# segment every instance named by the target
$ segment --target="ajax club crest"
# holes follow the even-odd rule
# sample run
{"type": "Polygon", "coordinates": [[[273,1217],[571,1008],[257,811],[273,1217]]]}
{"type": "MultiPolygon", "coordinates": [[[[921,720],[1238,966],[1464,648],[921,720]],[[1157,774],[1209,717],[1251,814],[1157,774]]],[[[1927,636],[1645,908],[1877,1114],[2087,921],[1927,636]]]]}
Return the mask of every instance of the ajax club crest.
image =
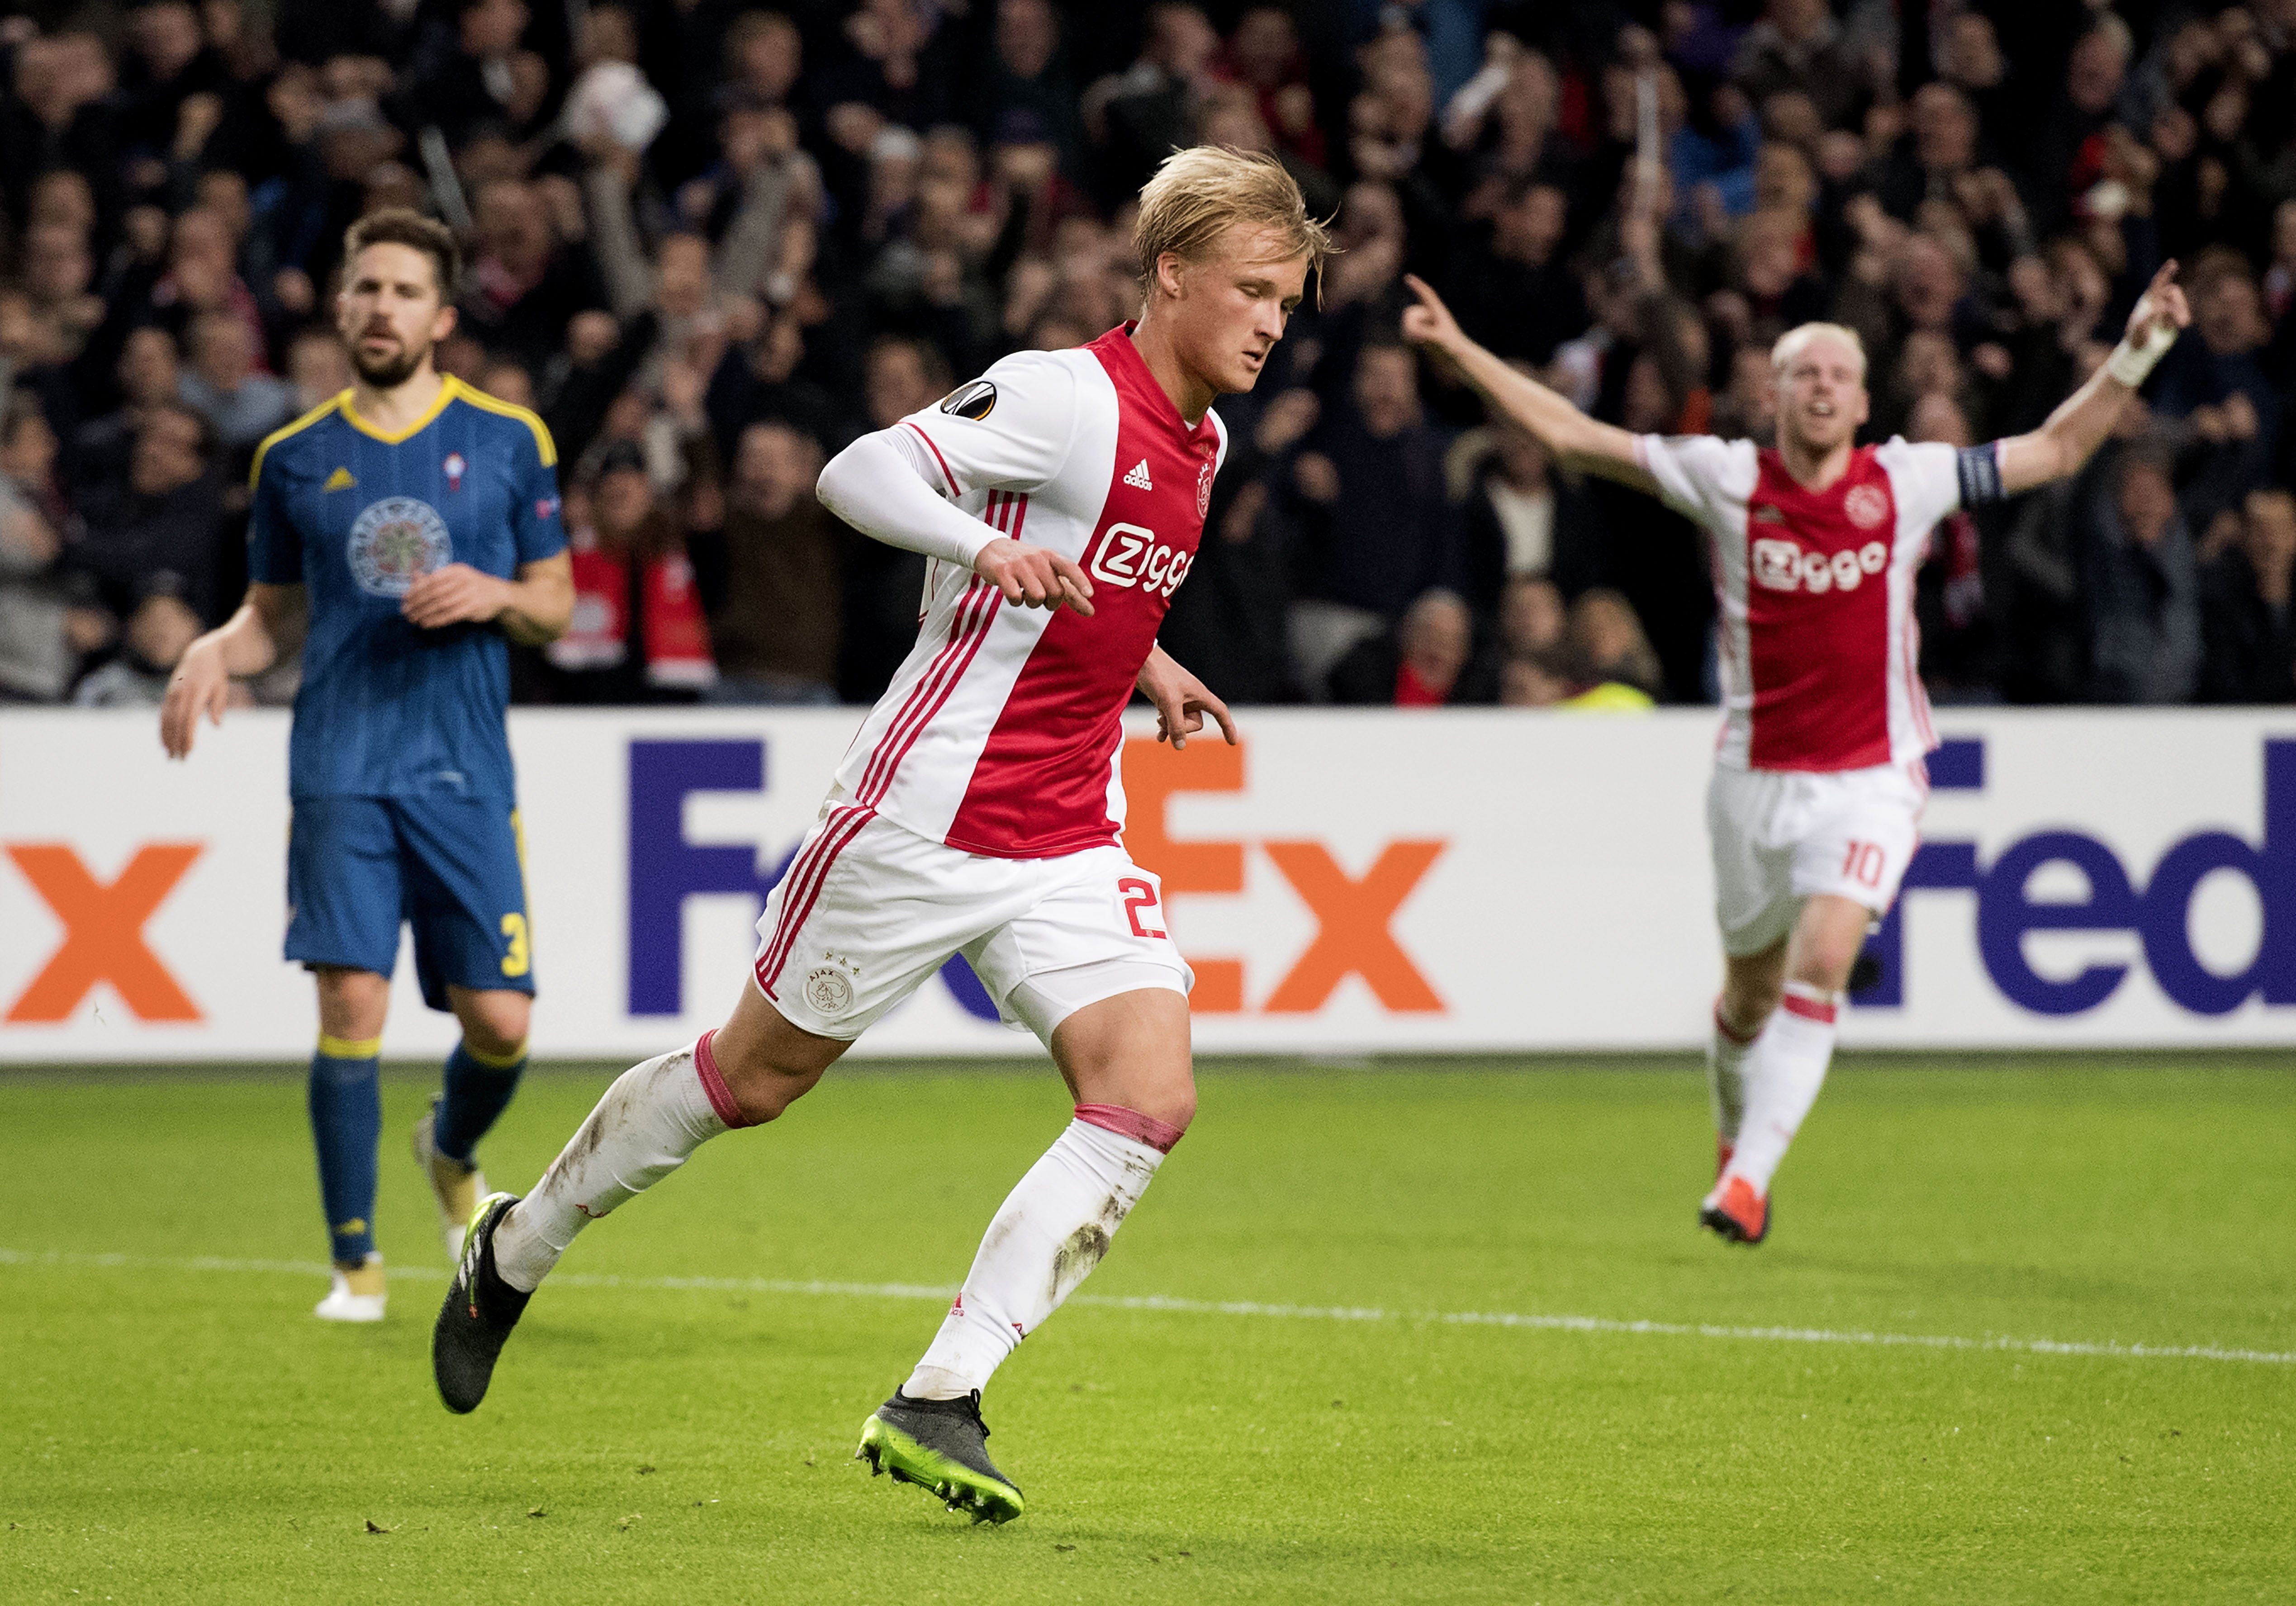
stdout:
{"type": "Polygon", "coordinates": [[[415,497],[392,496],[369,505],[353,523],[347,546],[348,561],[359,587],[372,595],[403,597],[415,578],[447,565],[452,559],[452,541],[443,519],[430,504],[415,497]]]}

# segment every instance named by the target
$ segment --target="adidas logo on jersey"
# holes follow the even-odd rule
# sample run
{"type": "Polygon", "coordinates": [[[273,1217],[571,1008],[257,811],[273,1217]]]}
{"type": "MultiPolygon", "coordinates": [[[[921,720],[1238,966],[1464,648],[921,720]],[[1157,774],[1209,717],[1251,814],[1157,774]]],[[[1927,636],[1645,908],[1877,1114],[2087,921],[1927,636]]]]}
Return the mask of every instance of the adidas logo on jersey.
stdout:
{"type": "Polygon", "coordinates": [[[1126,485],[1145,491],[1152,489],[1148,466],[1144,458],[1124,476],[1123,481],[1126,485]]]}
{"type": "Polygon", "coordinates": [[[330,492],[356,488],[357,481],[347,468],[339,467],[324,483],[323,492],[330,492]]]}

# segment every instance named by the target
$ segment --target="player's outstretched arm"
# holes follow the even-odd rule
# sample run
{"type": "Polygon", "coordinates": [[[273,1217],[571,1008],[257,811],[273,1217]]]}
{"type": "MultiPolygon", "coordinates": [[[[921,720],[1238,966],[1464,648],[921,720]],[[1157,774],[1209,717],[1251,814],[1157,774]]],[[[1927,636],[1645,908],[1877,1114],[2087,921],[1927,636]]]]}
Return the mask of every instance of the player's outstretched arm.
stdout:
{"type": "Polygon", "coordinates": [[[2038,430],[1998,443],[2003,493],[2014,495],[2078,473],[2111,432],[2129,398],[2192,319],[2183,291],[2174,282],[2177,266],[2173,260],[2161,267],[2130,315],[2124,338],[2097,372],[2054,411],[2038,430]]]}
{"type": "Polygon", "coordinates": [[[234,678],[260,674],[285,654],[299,648],[308,601],[303,586],[251,583],[243,604],[226,623],[196,639],[185,651],[170,678],[161,708],[162,745],[172,758],[184,758],[191,751],[200,717],[219,725],[234,678]]]}
{"type": "Polygon", "coordinates": [[[1158,645],[1152,649],[1136,680],[1138,688],[1157,709],[1159,718],[1158,741],[1168,741],[1177,750],[1185,748],[1187,736],[1204,729],[1206,714],[1217,721],[1228,745],[1237,745],[1239,739],[1227,706],[1158,645]]]}
{"type": "Polygon", "coordinates": [[[944,499],[922,479],[914,460],[890,439],[890,430],[863,435],[824,467],[816,488],[822,504],[854,528],[885,544],[970,569],[997,586],[1012,604],[1052,608],[1066,605],[1086,618],[1092,615],[1092,584],[1074,561],[1052,550],[1004,537],[944,499]]]}
{"type": "Polygon", "coordinates": [[[1416,275],[1406,274],[1405,281],[1418,300],[1403,313],[1402,328],[1406,338],[1434,349],[1451,363],[1488,401],[1538,438],[1566,469],[1600,474],[1655,496],[1658,483],[1641,465],[1632,432],[1587,416],[1562,396],[1523,374],[1465,335],[1437,293],[1416,275]]]}
{"type": "Polygon", "coordinates": [[[529,645],[540,645],[557,639],[570,625],[574,600],[570,554],[563,552],[519,565],[515,578],[506,579],[482,572],[466,564],[451,564],[416,578],[402,599],[401,615],[419,628],[432,629],[465,622],[496,622],[512,640],[529,645]]]}

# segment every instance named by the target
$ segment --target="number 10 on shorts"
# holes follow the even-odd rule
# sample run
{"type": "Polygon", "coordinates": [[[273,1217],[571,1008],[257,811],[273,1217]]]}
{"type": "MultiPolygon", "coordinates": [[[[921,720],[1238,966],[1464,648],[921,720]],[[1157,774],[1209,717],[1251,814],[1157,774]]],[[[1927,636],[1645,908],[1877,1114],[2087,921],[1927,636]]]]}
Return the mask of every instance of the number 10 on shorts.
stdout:
{"type": "Polygon", "coordinates": [[[1840,873],[1843,879],[1871,888],[1879,886],[1885,863],[1884,850],[1879,844],[1852,840],[1848,844],[1844,860],[1840,873]]]}

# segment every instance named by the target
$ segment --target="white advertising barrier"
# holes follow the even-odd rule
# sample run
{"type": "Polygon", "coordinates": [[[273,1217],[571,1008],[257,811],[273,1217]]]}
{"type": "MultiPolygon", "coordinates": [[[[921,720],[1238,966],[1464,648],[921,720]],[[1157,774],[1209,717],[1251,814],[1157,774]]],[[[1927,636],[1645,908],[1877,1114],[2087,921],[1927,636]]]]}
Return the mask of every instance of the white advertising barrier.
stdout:
{"type": "MultiPolygon", "coordinates": [[[[1201,737],[1177,755],[1135,731],[1126,750],[1132,852],[1164,880],[1161,907],[1127,897],[1120,917],[1172,930],[1197,970],[1196,1040],[1204,1051],[1307,1053],[1690,1047],[1702,1043],[1718,973],[1702,806],[1715,721],[1698,710],[1639,717],[1482,711],[1410,714],[1248,711],[1240,750],[1201,737]]],[[[2296,1044],[2296,713],[2182,711],[2156,714],[1998,711],[1946,717],[1922,846],[1898,910],[1873,939],[1884,977],[1845,1013],[1846,1043],[1909,1047],[2296,1044]]],[[[0,1061],[298,1059],[316,1030],[311,983],[283,960],[286,718],[237,712],[183,765],[164,760],[148,714],[0,713],[0,1061]]],[[[512,718],[529,855],[538,1053],[635,1060],[720,1022],[747,978],[760,899],[792,854],[858,721],[847,712],[521,710],[512,718]]],[[[1035,1052],[1030,1039],[996,1024],[977,982],[956,963],[867,1037],[863,1053],[1001,1054],[1035,1052]]],[[[452,1020],[422,1009],[403,948],[385,1049],[394,1058],[444,1053],[452,1020]]]]}

